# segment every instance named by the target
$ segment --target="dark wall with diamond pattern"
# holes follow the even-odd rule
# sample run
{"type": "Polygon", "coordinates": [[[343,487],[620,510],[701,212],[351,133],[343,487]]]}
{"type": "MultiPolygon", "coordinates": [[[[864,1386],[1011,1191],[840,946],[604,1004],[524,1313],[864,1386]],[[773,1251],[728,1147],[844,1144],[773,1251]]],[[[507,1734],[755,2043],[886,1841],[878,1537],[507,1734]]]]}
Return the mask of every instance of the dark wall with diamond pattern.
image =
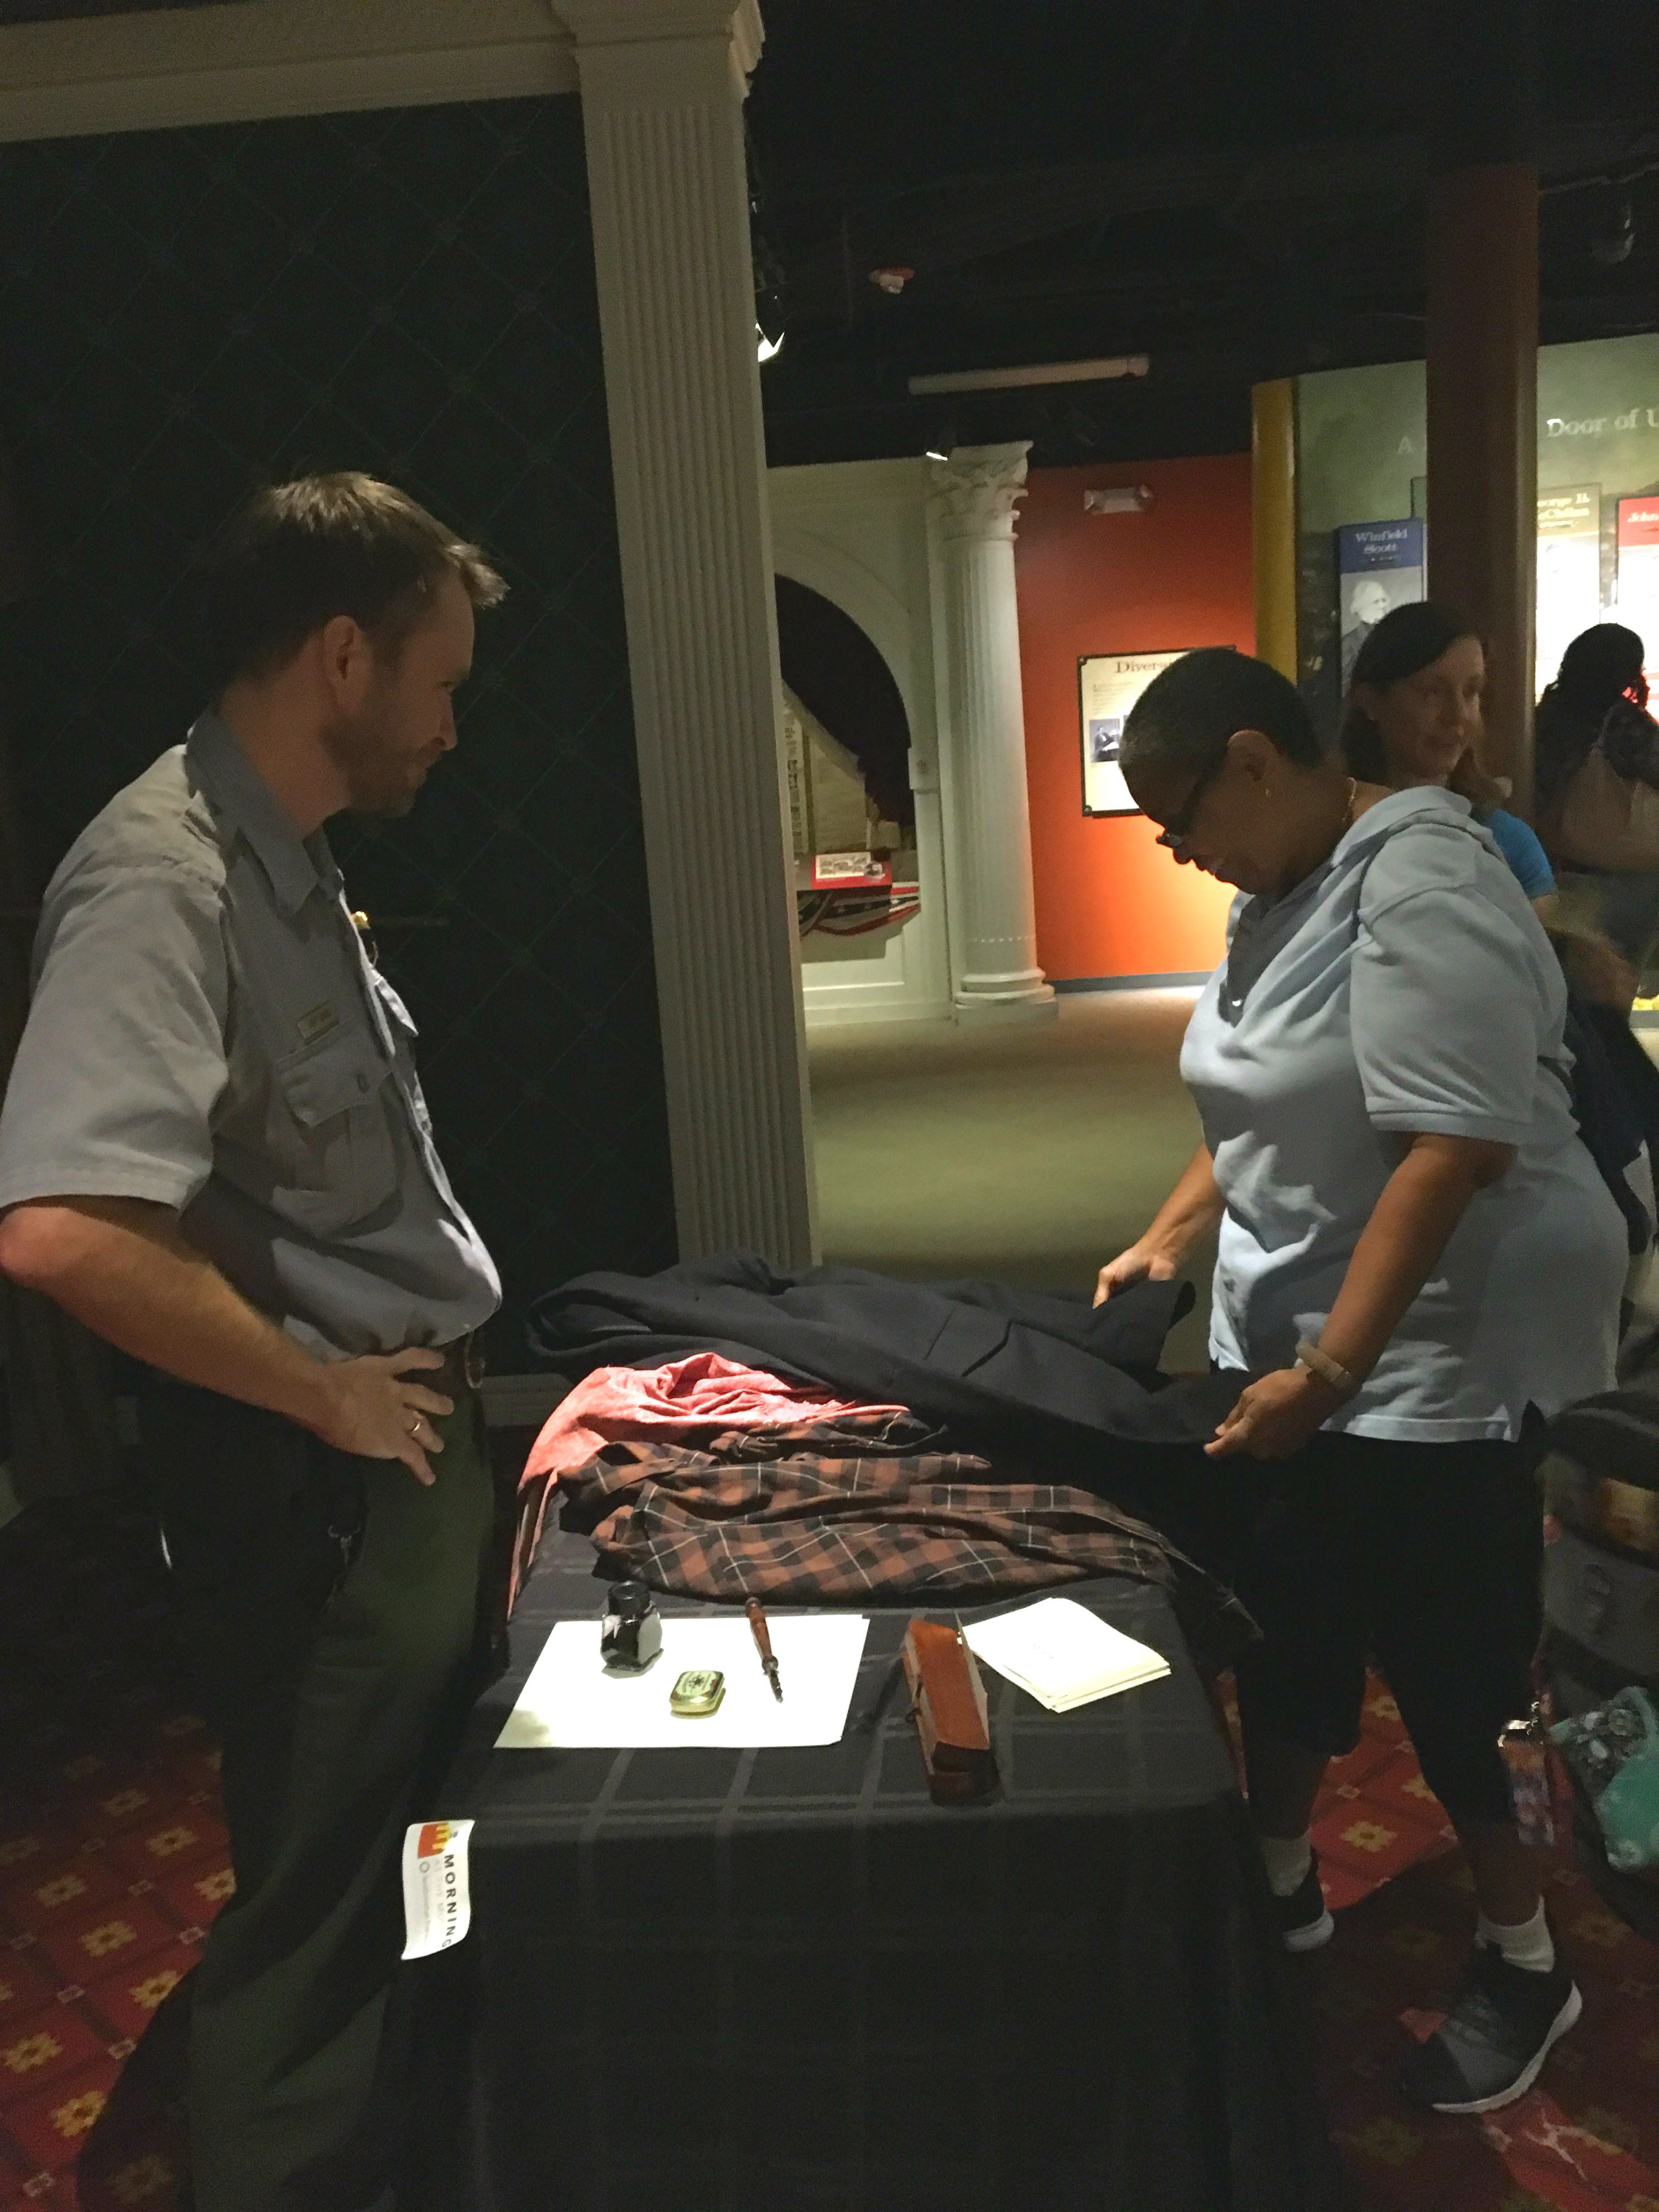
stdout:
{"type": "Polygon", "coordinates": [[[572,97],[133,135],[0,149],[0,450],[11,462],[37,588],[0,616],[0,691],[33,856],[42,878],[106,799],[180,735],[202,702],[191,563],[203,540],[251,483],[320,467],[359,466],[395,479],[492,552],[513,588],[482,624],[477,675],[462,704],[461,744],[407,820],[369,831],[337,824],[334,840],[356,904],[425,926],[380,930],[382,961],[422,1026],[424,1082],[452,1175],[501,1264],[508,1300],[491,1352],[497,1367],[519,1367],[524,1304],[556,1280],[595,1266],[647,1271],[673,1258],[672,1196],[579,103],[572,97]]]}

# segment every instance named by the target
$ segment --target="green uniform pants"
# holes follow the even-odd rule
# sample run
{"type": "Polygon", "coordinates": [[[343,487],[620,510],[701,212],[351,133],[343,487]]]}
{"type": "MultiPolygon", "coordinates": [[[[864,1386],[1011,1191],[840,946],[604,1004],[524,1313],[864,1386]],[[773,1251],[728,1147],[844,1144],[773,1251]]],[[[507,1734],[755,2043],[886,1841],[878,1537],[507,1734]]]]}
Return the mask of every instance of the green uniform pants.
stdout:
{"type": "Polygon", "coordinates": [[[384,2191],[392,2144],[381,2140],[395,2084],[378,2084],[390,1981],[404,1942],[399,1864],[405,1826],[426,1814],[482,1677],[481,1595],[494,1504],[480,1401],[468,1391],[442,1423],[434,1487],[422,1488],[403,1465],[339,1455],[284,1419],[208,1393],[161,1384],[146,1408],[146,1440],[156,1468],[161,1517],[200,1694],[218,1739],[237,1892],[212,1929],[195,1982],[190,2063],[191,2130],[196,2212],[356,2212],[384,2191]]]}

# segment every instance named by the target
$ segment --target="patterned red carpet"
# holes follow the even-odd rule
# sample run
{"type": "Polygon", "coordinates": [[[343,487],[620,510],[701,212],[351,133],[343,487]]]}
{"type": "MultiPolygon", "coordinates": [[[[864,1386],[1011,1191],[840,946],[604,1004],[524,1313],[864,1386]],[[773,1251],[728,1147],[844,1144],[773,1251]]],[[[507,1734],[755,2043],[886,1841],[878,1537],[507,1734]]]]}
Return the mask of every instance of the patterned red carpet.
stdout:
{"type": "MultiPolygon", "coordinates": [[[[212,1753],[193,1711],[168,1623],[164,1574],[148,1520],[104,1504],[30,1511],[0,1534],[0,1612],[8,1668],[0,1707],[9,1765],[0,1818],[0,2209],[167,2212],[181,2166],[179,2005],[168,2006],[230,1884],[212,1753]]],[[[1412,2026],[1421,2027],[1461,1964],[1473,1915],[1437,1802],[1425,1791],[1389,1697],[1378,1688],[1367,1707],[1365,1741],[1334,1778],[1316,1834],[1340,1926],[1330,1949],[1297,1964],[1313,2005],[1331,2123],[1365,2212],[1659,2212],[1659,1954],[1607,1911],[1562,1854],[1553,1866],[1552,1910],[1587,2000],[1583,2022],[1553,2056],[1538,2091],[1486,2122],[1420,2117],[1395,2097],[1391,2077],[1412,2026]]]]}
{"type": "Polygon", "coordinates": [[[1360,2208],[1374,2212],[1659,2212],[1659,1948],[1642,1940],[1603,1905],[1564,1845],[1552,1859],[1549,1910],[1586,2002],[1582,2024],[1554,2051],[1535,2090],[1485,2120],[1419,2114],[1397,2097],[1391,2084],[1409,2032],[1428,2033],[1468,1953],[1474,1905],[1440,1806],[1425,1785],[1389,1695],[1374,1683],[1360,1747],[1334,1771],[1314,1826],[1325,1886],[1340,1924],[1328,1948],[1297,1963],[1314,2008],[1327,2109],[1360,2208]]]}
{"type": "Polygon", "coordinates": [[[165,1576],[152,1519],[105,1501],[30,1510],[0,1534],[0,1611],[7,1656],[0,1727],[12,1752],[0,1814],[0,2207],[40,2206],[43,2212],[170,2207],[182,2162],[177,2078],[155,2083],[155,2096],[117,2093],[118,2078],[166,1999],[192,1966],[206,1928],[233,1886],[219,1805],[216,1755],[194,1711],[169,1620],[165,1576]]]}

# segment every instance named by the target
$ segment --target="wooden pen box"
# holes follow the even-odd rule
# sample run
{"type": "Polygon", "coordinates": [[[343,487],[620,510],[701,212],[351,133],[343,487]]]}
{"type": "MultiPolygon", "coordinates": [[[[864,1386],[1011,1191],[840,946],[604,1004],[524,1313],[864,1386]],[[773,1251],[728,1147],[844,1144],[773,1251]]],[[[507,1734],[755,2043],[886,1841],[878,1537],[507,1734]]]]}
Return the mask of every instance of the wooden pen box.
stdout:
{"type": "Polygon", "coordinates": [[[957,1628],[917,1616],[908,1624],[902,1647],[902,1662],[933,1800],[939,1804],[960,1804],[981,1801],[996,1792],[999,1777],[989,1735],[986,1693],[975,1657],[957,1628]]]}

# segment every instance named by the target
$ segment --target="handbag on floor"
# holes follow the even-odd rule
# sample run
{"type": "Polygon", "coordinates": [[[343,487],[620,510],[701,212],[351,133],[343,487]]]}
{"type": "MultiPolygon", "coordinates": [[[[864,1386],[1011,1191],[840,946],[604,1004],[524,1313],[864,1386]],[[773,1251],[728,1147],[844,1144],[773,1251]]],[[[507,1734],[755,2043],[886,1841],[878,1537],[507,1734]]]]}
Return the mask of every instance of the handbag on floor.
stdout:
{"type": "Polygon", "coordinates": [[[1550,1735],[1594,1807],[1609,1864],[1624,1873],[1659,1867],[1659,1712],[1644,1690],[1628,1685],[1604,1706],[1553,1725],[1550,1735]]]}
{"type": "MultiPolygon", "coordinates": [[[[1540,1662],[1559,1725],[1612,1709],[1627,1689],[1659,1700],[1659,1376],[1651,1376],[1567,1409],[1551,1424],[1541,1474],[1552,1527],[1545,1551],[1543,1590],[1545,1626],[1540,1662]]],[[[1639,1863],[1628,1872],[1610,1861],[1595,1793],[1570,1758],[1577,1804],[1575,1834],[1586,1870],[1604,1899],[1642,1935],[1659,1941],[1659,1868],[1639,1863]]],[[[1617,1802],[1608,1814],[1619,1818],[1626,1809],[1617,1802]]]]}

